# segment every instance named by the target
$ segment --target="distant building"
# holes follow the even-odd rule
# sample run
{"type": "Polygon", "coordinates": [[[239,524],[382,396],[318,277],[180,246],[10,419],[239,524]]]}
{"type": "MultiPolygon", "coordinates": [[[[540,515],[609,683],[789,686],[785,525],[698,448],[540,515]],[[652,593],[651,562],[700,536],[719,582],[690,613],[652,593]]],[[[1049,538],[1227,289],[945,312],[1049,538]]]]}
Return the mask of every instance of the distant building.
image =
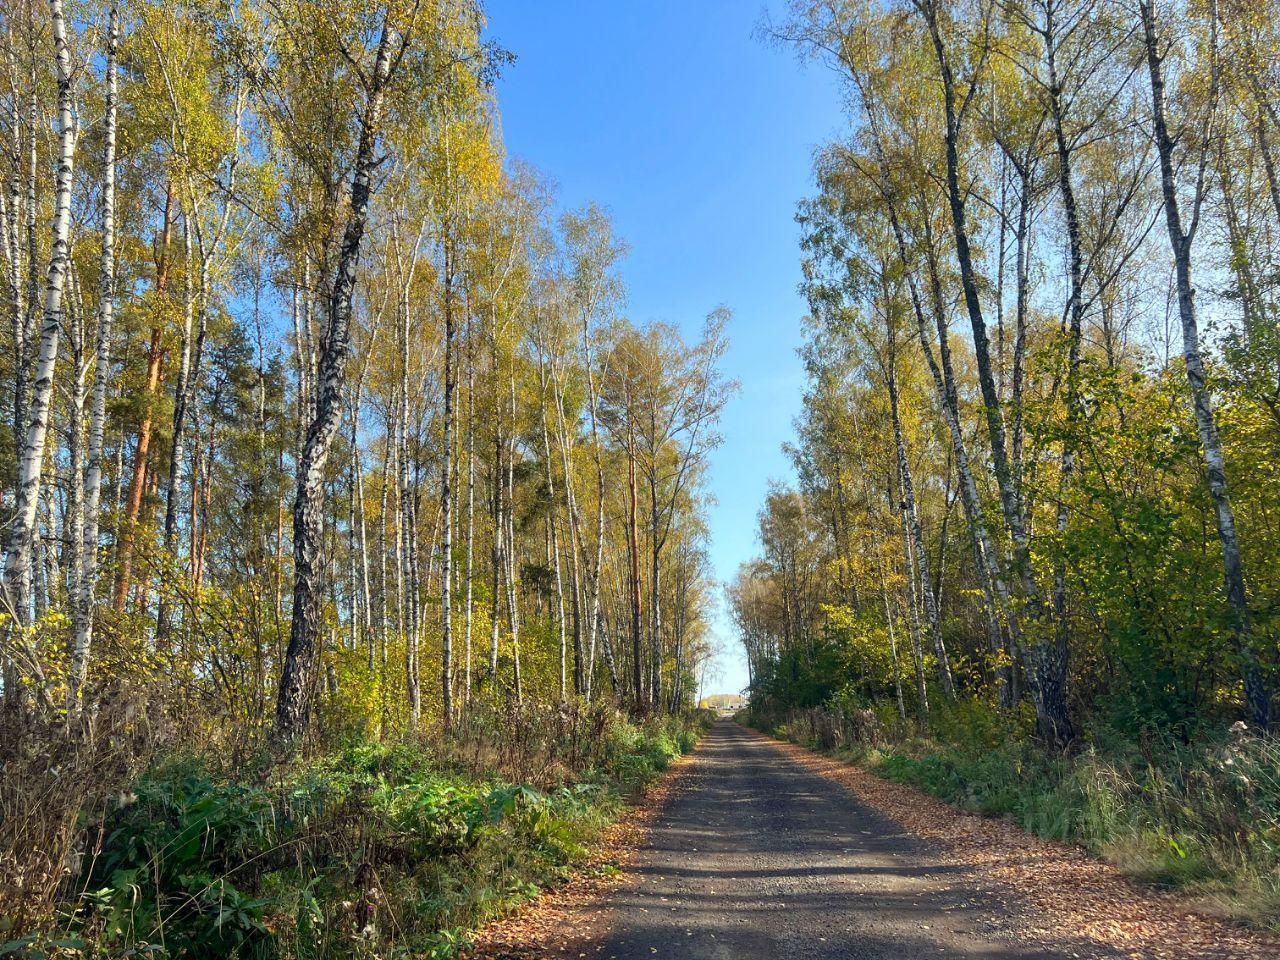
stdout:
{"type": "Polygon", "coordinates": [[[716,694],[703,698],[699,703],[699,707],[724,712],[735,712],[746,708],[748,701],[746,697],[739,694],[716,694]]]}

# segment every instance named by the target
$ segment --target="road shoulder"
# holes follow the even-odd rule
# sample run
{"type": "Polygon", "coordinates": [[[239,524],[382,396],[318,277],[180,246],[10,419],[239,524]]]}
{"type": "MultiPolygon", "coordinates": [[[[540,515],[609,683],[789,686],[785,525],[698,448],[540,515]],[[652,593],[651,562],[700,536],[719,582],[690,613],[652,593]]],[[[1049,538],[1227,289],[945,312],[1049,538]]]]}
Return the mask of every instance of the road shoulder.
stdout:
{"type": "Polygon", "coordinates": [[[1084,950],[1157,960],[1263,960],[1280,956],[1280,938],[1244,929],[1200,911],[1190,898],[1139,886],[1114,867],[1071,845],[1043,840],[1006,821],[971,815],[913,788],[883,780],[866,769],[755,731],[748,731],[780,749],[795,762],[844,788],[853,797],[890,818],[908,831],[936,844],[947,858],[974,871],[1000,891],[1012,909],[1011,921],[1019,937],[1057,948],[1072,940],[1084,950]]]}
{"type": "Polygon", "coordinates": [[[627,880],[628,869],[645,845],[652,826],[683,787],[699,751],[695,750],[677,759],[603,834],[589,857],[565,884],[545,891],[518,907],[512,914],[482,926],[472,937],[472,947],[460,955],[468,960],[538,960],[545,958],[576,957],[595,949],[608,924],[608,892],[627,880]]]}

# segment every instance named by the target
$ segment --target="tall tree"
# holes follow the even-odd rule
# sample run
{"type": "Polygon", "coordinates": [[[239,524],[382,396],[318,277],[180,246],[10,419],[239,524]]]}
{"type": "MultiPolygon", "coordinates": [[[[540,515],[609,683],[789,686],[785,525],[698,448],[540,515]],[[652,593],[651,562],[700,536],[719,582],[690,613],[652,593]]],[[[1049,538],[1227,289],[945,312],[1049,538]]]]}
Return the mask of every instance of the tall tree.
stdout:
{"type": "Polygon", "coordinates": [[[74,116],[73,74],[63,0],[50,0],[49,12],[57,90],[57,118],[58,146],[51,251],[47,271],[43,304],[43,319],[27,417],[25,437],[19,462],[16,490],[16,513],[6,545],[3,578],[3,598],[6,609],[19,625],[29,623],[31,597],[30,566],[35,538],[43,475],[46,442],[64,309],[64,299],[70,260],[71,196],[78,129],[74,116]]]}
{"type": "Polygon", "coordinates": [[[1165,64],[1171,52],[1163,39],[1153,0],[1138,0],[1152,101],[1151,130],[1158,154],[1163,211],[1172,254],[1186,378],[1192,394],[1194,415],[1223,558],[1226,593],[1234,621],[1233,628],[1241,662],[1249,719],[1264,730],[1270,724],[1270,696],[1254,645],[1246,582],[1223,451],[1202,352],[1192,270],[1192,251],[1207,191],[1207,173],[1219,105],[1218,17],[1216,3],[1209,4],[1204,71],[1208,74],[1204,99],[1197,117],[1187,118],[1196,131],[1187,152],[1190,171],[1179,169],[1178,145],[1169,132],[1165,86],[1165,64]],[[1184,221],[1178,175],[1190,176],[1192,182],[1188,216],[1184,221]]]}
{"type": "Polygon", "coordinates": [[[348,213],[334,270],[332,287],[327,297],[325,323],[319,347],[317,394],[298,465],[293,517],[295,579],[289,642],[280,679],[275,720],[276,737],[284,741],[294,740],[303,733],[309,720],[313,691],[317,641],[321,623],[323,594],[321,561],[325,471],[332,443],[340,423],[346,369],[350,348],[350,327],[357,265],[366,227],[384,102],[388,88],[413,40],[415,23],[412,17],[400,26],[390,8],[383,12],[369,70],[359,70],[364,103],[359,115],[359,132],[353,164],[348,213]]]}

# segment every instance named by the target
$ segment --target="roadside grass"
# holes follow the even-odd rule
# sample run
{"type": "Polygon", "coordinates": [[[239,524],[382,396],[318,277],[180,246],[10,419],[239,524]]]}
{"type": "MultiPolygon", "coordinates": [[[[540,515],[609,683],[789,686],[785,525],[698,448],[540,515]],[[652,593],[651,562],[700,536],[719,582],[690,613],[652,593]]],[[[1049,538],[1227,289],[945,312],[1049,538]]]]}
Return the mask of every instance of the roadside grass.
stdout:
{"type": "Polygon", "coordinates": [[[24,929],[0,923],[0,956],[34,960],[54,957],[233,958],[264,960],[318,958],[453,957],[469,942],[468,932],[570,876],[627,801],[694,745],[708,722],[701,714],[636,723],[612,712],[584,720],[592,729],[573,730],[554,763],[544,749],[540,775],[514,781],[501,768],[476,765],[476,753],[417,742],[353,741],[341,749],[285,765],[264,762],[228,775],[209,757],[189,757],[149,769],[98,810],[84,810],[76,861],[43,923],[24,929]]]}
{"type": "Polygon", "coordinates": [[[887,780],[912,786],[969,812],[1008,819],[1040,837],[1078,844],[1138,880],[1160,888],[1180,890],[1203,899],[1214,911],[1241,923],[1280,931],[1280,741],[1235,730],[1202,735],[1187,744],[1152,734],[1134,739],[1098,735],[1092,744],[1069,756],[1050,757],[1033,741],[1026,718],[1010,731],[990,722],[995,709],[972,701],[934,710],[923,733],[888,734],[893,717],[877,718],[872,735],[855,737],[840,733],[868,725],[865,717],[841,718],[829,711],[799,711],[784,719],[744,717],[753,727],[863,766],[887,780]]]}

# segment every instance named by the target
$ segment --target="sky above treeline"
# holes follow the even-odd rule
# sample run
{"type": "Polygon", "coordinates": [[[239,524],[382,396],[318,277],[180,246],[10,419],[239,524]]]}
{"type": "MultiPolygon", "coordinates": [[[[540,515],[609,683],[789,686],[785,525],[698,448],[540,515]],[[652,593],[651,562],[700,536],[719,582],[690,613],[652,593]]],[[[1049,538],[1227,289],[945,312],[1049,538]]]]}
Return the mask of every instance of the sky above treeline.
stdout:
{"type": "MultiPolygon", "coordinates": [[[[796,352],[805,305],[797,290],[800,275],[796,202],[812,191],[811,162],[814,150],[842,130],[839,97],[831,74],[758,36],[767,9],[783,13],[779,0],[768,7],[745,0],[488,0],[489,37],[517,55],[499,83],[503,136],[510,156],[529,162],[557,185],[560,204],[572,208],[593,200],[610,210],[618,232],[632,248],[621,272],[628,291],[627,313],[636,321],[667,320],[695,338],[707,314],[721,304],[733,311],[725,373],[742,384],[722,419],[723,444],[715,454],[710,475],[712,556],[716,577],[727,582],[756,548],[756,515],[771,479],[790,479],[794,473],[782,450],[801,405],[803,370],[796,352]]],[[[708,677],[705,693],[736,692],[747,684],[745,661],[721,602],[713,620],[722,651],[716,678],[708,677]]]]}

